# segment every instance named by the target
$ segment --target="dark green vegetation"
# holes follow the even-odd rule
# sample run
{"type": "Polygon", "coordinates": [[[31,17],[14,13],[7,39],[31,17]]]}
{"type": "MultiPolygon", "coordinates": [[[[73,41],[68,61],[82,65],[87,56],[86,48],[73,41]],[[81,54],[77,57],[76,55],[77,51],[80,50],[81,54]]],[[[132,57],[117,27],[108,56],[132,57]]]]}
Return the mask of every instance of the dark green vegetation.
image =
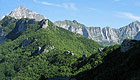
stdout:
{"type": "Polygon", "coordinates": [[[105,52],[106,54],[106,50],[110,50],[112,51],[107,52],[107,56],[104,57],[101,64],[99,65],[95,68],[93,68],[89,70],[84,71],[75,76],[78,80],[140,80],[140,41],[130,40],[126,39],[131,42],[131,41],[136,43],[136,45],[131,49],[124,53],[120,52],[120,47],[117,45],[114,46],[107,49],[104,49],[103,53],[105,52]]]}
{"type": "Polygon", "coordinates": [[[0,21],[0,24],[5,32],[5,35],[8,40],[2,44],[0,46],[0,80],[38,80],[41,76],[42,75],[46,78],[54,77],[59,76],[73,76],[79,73],[97,66],[98,64],[102,63],[102,58],[104,55],[97,54],[98,50],[97,49],[101,47],[97,42],[88,39],[80,35],[71,32],[62,28],[56,27],[50,20],[48,23],[48,28],[44,29],[45,28],[41,28],[41,22],[37,22],[33,20],[29,19],[23,19],[17,20],[13,18],[9,17],[5,17],[4,19],[0,21]],[[92,57],[92,59],[88,58],[84,59],[82,58],[83,54],[84,53],[86,57],[92,57]],[[24,41],[26,41],[26,39],[28,44],[24,45],[23,44],[24,41]],[[39,53],[39,48],[41,48],[41,50],[39,53]],[[20,27],[21,29],[18,28],[20,27]],[[68,52],[71,51],[70,53],[68,52]]]}

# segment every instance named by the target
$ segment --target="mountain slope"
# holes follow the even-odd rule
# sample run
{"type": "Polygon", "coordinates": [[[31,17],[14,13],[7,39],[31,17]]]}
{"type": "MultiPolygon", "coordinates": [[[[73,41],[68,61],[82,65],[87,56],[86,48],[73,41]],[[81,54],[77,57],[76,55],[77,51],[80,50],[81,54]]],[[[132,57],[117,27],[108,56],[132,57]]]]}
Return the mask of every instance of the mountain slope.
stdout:
{"type": "Polygon", "coordinates": [[[75,74],[88,69],[84,69],[84,67],[82,67],[78,70],[72,71],[76,68],[71,66],[75,63],[76,63],[79,58],[83,58],[82,57],[84,54],[86,58],[87,57],[98,52],[98,48],[99,48],[103,47],[96,42],[92,40],[87,39],[87,38],[64,29],[59,27],[56,27],[51,21],[47,19],[40,21],[36,21],[32,19],[28,19],[24,18],[18,20],[11,17],[6,17],[0,22],[5,22],[5,20],[8,20],[9,24],[8,22],[4,27],[5,30],[7,30],[6,36],[7,41],[0,45],[0,68],[1,66],[0,73],[0,80],[23,80],[21,79],[28,80],[37,80],[43,75],[48,78],[52,77],[63,76],[71,76],[75,74]],[[13,24],[12,27],[9,25],[13,24]],[[10,32],[9,30],[10,27],[10,32]]]}
{"type": "Polygon", "coordinates": [[[138,32],[136,36],[133,38],[136,40],[140,40],[140,32],[138,32]]]}
{"type": "Polygon", "coordinates": [[[134,38],[136,35],[140,30],[140,22],[136,21],[131,23],[128,25],[124,27],[122,27],[118,29],[116,29],[108,27],[101,28],[99,27],[86,27],[85,25],[81,24],[76,21],[72,21],[67,20],[63,21],[56,21],[55,24],[56,25],[60,27],[64,28],[73,32],[75,32],[84,36],[88,37],[88,38],[99,42],[104,45],[111,45],[123,43],[121,42],[126,38],[134,39],[134,38]]]}
{"type": "Polygon", "coordinates": [[[140,78],[139,73],[140,75],[140,68],[139,70],[140,65],[140,61],[139,63],[140,57],[139,51],[140,47],[140,41],[132,40],[126,40],[120,45],[122,46],[118,47],[114,48],[114,50],[108,53],[107,51],[107,56],[104,57],[103,62],[104,63],[102,63],[95,68],[93,68],[91,69],[78,74],[77,76],[76,74],[76,79],[79,80],[139,80],[140,78]],[[129,49],[126,50],[128,51],[122,52],[121,49],[123,46],[123,50],[124,49],[128,48],[128,44],[129,45],[129,49]],[[127,45],[126,43],[127,41],[127,45]],[[125,46],[126,48],[124,48],[125,46]]]}
{"type": "Polygon", "coordinates": [[[4,42],[6,41],[4,40],[8,40],[4,37],[8,34],[6,33],[8,33],[14,28],[12,27],[16,25],[16,24],[11,22],[11,21],[16,22],[16,19],[27,18],[32,19],[33,22],[34,20],[37,21],[41,21],[42,19],[46,19],[43,15],[39,14],[28,9],[23,6],[21,6],[12,11],[8,14],[5,16],[5,17],[9,16],[14,18],[2,18],[4,19],[0,21],[0,44],[4,42]],[[8,23],[9,24],[8,27],[4,27],[7,26],[8,23]],[[11,20],[12,19],[14,20],[11,20]]]}

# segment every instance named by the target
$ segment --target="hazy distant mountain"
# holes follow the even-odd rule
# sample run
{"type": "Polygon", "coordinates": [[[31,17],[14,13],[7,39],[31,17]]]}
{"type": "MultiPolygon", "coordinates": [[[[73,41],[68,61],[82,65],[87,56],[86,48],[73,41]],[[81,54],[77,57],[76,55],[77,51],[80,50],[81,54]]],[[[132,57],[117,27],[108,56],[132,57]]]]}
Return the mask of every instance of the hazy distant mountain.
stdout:
{"type": "Polygon", "coordinates": [[[64,20],[66,21],[56,21],[55,24],[56,25],[63,28],[70,30],[70,31],[78,33],[89,38],[90,39],[95,40],[99,42],[104,45],[119,44],[126,38],[134,39],[134,38],[139,31],[140,29],[140,22],[136,21],[131,23],[128,25],[124,27],[122,27],[118,29],[113,28],[109,27],[103,27],[105,28],[97,27],[86,27],[85,25],[81,24],[74,20],[75,21],[64,20]]]}
{"type": "Polygon", "coordinates": [[[6,16],[10,16],[13,17],[17,19],[26,18],[35,19],[37,21],[41,21],[41,20],[46,18],[42,15],[32,11],[28,9],[23,6],[20,6],[20,7],[14,10],[6,16]]]}

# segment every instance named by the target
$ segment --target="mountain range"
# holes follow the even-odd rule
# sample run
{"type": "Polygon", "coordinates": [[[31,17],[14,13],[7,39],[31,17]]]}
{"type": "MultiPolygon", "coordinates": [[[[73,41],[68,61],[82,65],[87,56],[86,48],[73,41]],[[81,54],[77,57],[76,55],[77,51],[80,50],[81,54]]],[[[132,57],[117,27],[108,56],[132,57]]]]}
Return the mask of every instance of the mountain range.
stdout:
{"type": "Polygon", "coordinates": [[[136,21],[131,23],[127,26],[117,29],[112,28],[108,27],[103,28],[97,27],[87,27],[79,23],[75,20],[71,21],[67,20],[63,21],[58,21],[54,23],[47,19],[43,16],[28,9],[22,6],[21,6],[8,14],[0,21],[0,43],[1,41],[0,50],[0,80],[139,80],[140,78],[139,73],[140,75],[140,61],[139,63],[140,57],[139,51],[140,47],[140,34],[139,30],[140,22],[136,21]],[[100,44],[109,45],[113,46],[103,46],[100,44]],[[129,38],[131,39],[124,39],[129,38]],[[101,44],[97,43],[100,42],[101,44]]]}
{"type": "MultiPolygon", "coordinates": [[[[109,27],[103,27],[105,28],[97,27],[88,27],[84,25],[79,23],[75,20],[71,21],[70,20],[66,20],[64,21],[58,21],[54,22],[55,25],[63,28],[76,33],[79,34],[80,34],[88,38],[96,41],[103,45],[108,45],[121,44],[123,40],[127,38],[132,39],[136,39],[136,41],[138,37],[137,37],[140,30],[140,22],[138,21],[133,22],[129,24],[126,26],[122,27],[118,29],[113,28],[109,27]]],[[[27,18],[31,19],[35,19],[37,21],[41,21],[42,19],[46,19],[43,15],[39,14],[28,9],[23,6],[20,6],[20,7],[14,10],[5,16],[10,16],[15,18],[16,19],[27,18]]],[[[1,28],[0,32],[1,31],[0,35],[1,35],[0,39],[0,43],[1,43],[5,40],[4,37],[4,33],[5,33],[1,28]]]]}
{"type": "Polygon", "coordinates": [[[108,45],[121,44],[123,40],[127,38],[132,39],[137,39],[136,34],[138,37],[137,33],[139,33],[140,29],[140,22],[138,21],[133,22],[126,26],[122,27],[118,29],[113,28],[109,27],[103,27],[105,28],[97,27],[86,27],[85,25],[81,24],[74,20],[73,21],[67,20],[63,21],[56,21],[55,23],[56,25],[71,31],[82,35],[89,38],[90,39],[94,40],[102,44],[103,45],[108,45]]]}

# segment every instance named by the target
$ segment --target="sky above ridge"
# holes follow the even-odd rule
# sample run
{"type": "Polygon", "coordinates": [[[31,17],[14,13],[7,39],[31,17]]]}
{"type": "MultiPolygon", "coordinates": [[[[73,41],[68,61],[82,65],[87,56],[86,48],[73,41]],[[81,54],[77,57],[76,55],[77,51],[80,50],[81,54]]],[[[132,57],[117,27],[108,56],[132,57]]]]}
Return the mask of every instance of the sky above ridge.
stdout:
{"type": "Polygon", "coordinates": [[[130,23],[137,20],[139,21],[140,19],[140,0],[0,0],[0,17],[4,16],[5,15],[21,5],[25,6],[27,8],[43,15],[47,18],[54,22],[60,20],[76,20],[80,23],[85,25],[89,27],[93,26],[94,27],[104,27],[108,26],[110,27],[117,28],[125,26],[130,23]]]}

